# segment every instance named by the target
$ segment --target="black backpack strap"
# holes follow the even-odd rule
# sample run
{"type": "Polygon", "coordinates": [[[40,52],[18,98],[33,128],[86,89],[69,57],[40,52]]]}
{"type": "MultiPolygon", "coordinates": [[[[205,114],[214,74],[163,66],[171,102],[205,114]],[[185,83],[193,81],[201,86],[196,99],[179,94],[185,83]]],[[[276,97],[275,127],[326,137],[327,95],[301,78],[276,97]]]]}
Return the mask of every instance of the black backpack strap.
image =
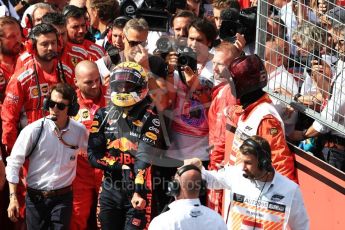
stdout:
{"type": "Polygon", "coordinates": [[[38,135],[35,140],[31,150],[27,156],[26,155],[25,159],[28,159],[33,153],[35,149],[42,134],[42,133],[44,126],[45,116],[43,120],[42,120],[38,134],[38,135]]]}

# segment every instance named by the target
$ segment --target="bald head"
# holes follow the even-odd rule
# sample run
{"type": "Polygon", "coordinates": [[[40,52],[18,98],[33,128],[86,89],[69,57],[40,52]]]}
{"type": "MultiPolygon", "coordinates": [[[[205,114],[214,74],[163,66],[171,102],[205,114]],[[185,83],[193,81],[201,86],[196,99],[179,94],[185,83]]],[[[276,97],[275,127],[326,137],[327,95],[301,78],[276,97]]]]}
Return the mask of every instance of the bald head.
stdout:
{"type": "Polygon", "coordinates": [[[201,173],[198,171],[193,169],[185,172],[178,178],[181,188],[179,197],[176,198],[180,199],[191,199],[198,198],[200,192],[202,181],[201,173]]]}
{"type": "Polygon", "coordinates": [[[97,65],[93,62],[86,60],[79,62],[75,68],[75,83],[76,85],[79,89],[83,97],[89,99],[95,99],[99,97],[101,92],[100,80],[100,76],[97,65]]]}

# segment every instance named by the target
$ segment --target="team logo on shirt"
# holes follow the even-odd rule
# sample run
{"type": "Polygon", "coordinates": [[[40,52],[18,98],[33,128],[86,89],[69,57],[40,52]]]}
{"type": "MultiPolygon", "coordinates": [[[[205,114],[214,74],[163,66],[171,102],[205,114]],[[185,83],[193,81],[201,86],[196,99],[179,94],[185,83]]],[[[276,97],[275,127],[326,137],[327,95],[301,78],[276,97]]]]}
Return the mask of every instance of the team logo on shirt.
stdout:
{"type": "Polygon", "coordinates": [[[151,132],[147,132],[145,133],[146,137],[147,137],[155,141],[156,139],[157,141],[157,135],[151,132]]]}
{"type": "Polygon", "coordinates": [[[277,202],[283,199],[285,197],[282,195],[278,194],[274,194],[271,198],[271,200],[277,202]]]}
{"type": "Polygon", "coordinates": [[[42,94],[46,95],[48,93],[49,89],[48,85],[42,85],[41,88],[42,94]]]}
{"type": "Polygon", "coordinates": [[[78,64],[78,59],[75,57],[71,57],[71,63],[72,63],[74,67],[78,64]]]}
{"type": "Polygon", "coordinates": [[[132,122],[135,126],[142,127],[143,125],[143,124],[140,120],[136,120],[132,122]]]}
{"type": "Polygon", "coordinates": [[[138,149],[138,145],[135,143],[134,143],[128,139],[124,137],[122,137],[122,138],[111,141],[109,140],[108,139],[109,143],[107,146],[108,150],[109,149],[115,148],[113,149],[118,149],[123,152],[130,151],[137,151],[138,149]]]}
{"type": "Polygon", "coordinates": [[[270,129],[270,133],[273,137],[274,136],[278,134],[278,129],[275,127],[274,127],[270,129]]]}
{"type": "Polygon", "coordinates": [[[29,89],[29,94],[31,98],[38,98],[39,94],[41,91],[41,96],[44,96],[48,94],[49,88],[48,83],[42,83],[44,84],[40,84],[40,92],[39,90],[37,86],[35,85],[36,86],[31,86],[29,89]]]}
{"type": "Polygon", "coordinates": [[[160,126],[160,120],[156,118],[152,120],[152,123],[156,126],[160,126]]]}

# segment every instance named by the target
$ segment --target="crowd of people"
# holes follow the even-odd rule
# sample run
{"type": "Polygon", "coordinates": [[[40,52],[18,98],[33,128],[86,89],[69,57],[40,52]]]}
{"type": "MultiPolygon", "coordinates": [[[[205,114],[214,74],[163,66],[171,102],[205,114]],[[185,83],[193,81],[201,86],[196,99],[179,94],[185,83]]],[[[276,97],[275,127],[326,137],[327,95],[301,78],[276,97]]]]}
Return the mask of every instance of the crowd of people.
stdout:
{"type": "Polygon", "coordinates": [[[175,1],[166,32],[151,30],[160,18],[136,17],[127,9],[150,7],[151,16],[164,8],[171,10],[168,1],[90,0],[52,1],[27,0],[23,1],[0,1],[0,89],[1,123],[0,188],[0,223],[6,229],[210,229],[264,229],[269,226],[279,229],[309,229],[309,220],[298,184],[293,152],[288,148],[287,139],[340,170],[345,172],[345,156],[343,76],[345,48],[345,8],[334,3],[313,0],[306,2],[287,0],[262,1],[268,8],[266,17],[256,12],[256,1],[236,0],[197,0],[175,1]],[[263,58],[254,53],[255,33],[251,29],[257,24],[255,19],[265,22],[264,36],[258,39],[266,49],[263,58]],[[314,121],[302,111],[311,111],[319,118],[314,121]]]}

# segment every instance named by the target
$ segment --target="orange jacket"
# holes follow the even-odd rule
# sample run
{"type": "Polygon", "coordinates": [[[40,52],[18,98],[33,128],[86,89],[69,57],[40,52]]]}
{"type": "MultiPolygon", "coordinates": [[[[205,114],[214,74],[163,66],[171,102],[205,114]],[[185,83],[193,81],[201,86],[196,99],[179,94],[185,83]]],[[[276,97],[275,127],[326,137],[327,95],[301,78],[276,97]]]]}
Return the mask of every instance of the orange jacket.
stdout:
{"type": "MultiPolygon", "coordinates": [[[[271,149],[271,154],[272,164],[276,171],[289,178],[297,183],[298,181],[295,170],[294,161],[294,154],[290,150],[287,145],[285,137],[284,130],[279,120],[273,115],[270,114],[263,117],[261,121],[257,130],[257,135],[258,135],[266,139],[270,145],[271,149]]],[[[269,98],[268,94],[266,94],[242,111],[240,119],[244,121],[249,117],[257,106],[265,102],[271,103],[271,99],[269,98]]],[[[231,144],[226,141],[226,145],[231,144]]]]}

